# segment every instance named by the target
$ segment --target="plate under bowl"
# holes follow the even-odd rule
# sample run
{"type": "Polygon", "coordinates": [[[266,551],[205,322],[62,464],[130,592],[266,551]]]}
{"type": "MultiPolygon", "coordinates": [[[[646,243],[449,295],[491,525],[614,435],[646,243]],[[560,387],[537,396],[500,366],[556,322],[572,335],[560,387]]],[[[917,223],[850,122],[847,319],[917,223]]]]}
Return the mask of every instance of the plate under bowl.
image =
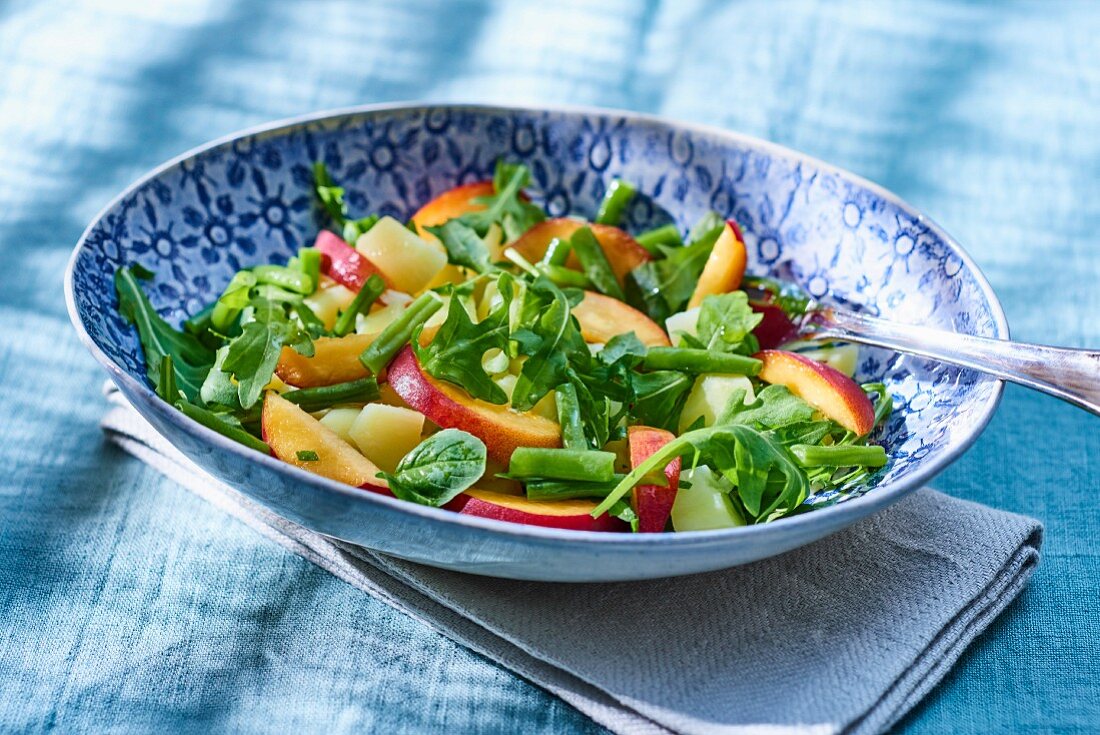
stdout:
{"type": "Polygon", "coordinates": [[[80,337],[136,409],[179,449],[209,473],[287,518],[316,531],[417,562],[484,575],[552,581],[604,581],[651,578],[713,570],[757,560],[815,541],[891,504],[934,477],[973,443],[997,407],[1003,384],[976,373],[874,349],[864,349],[856,377],[886,382],[895,398],[896,412],[880,435],[891,461],[861,492],[843,496],[825,492],[810,499],[813,511],[772,523],[729,530],[670,534],[606,534],[538,528],[464,516],[355,490],[244,448],[187,419],[149,389],[137,334],[119,316],[112,280],[116,268],[138,262],[157,273],[147,292],[161,315],[176,324],[215,298],[239,267],[287,259],[319,229],[310,193],[312,161],[324,159],[355,213],[382,212],[405,220],[424,201],[457,183],[487,178],[499,156],[526,163],[532,169],[537,200],[552,214],[593,215],[607,184],[616,176],[632,181],[642,193],[626,213],[628,230],[673,221],[684,229],[709,208],[738,221],[745,235],[752,273],[790,277],[817,298],[855,305],[885,317],[991,337],[1008,337],[1004,315],[988,283],[961,247],[919,211],[865,180],[788,149],[730,132],[620,111],[444,105],[388,105],[365,107],[280,122],[218,140],[160,166],[124,191],[89,226],[74,251],[65,280],[68,309],[80,337]]]}

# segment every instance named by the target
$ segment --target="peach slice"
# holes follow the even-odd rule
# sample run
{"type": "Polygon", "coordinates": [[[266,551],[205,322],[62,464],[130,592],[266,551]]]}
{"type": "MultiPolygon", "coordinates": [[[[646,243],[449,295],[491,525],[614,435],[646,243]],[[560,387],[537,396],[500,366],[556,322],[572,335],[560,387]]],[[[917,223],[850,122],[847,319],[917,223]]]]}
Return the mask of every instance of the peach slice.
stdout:
{"type": "Polygon", "coordinates": [[[459,511],[461,514],[495,519],[529,525],[575,530],[608,532],[628,530],[623,522],[607,514],[594,518],[590,514],[597,504],[588,499],[554,500],[535,500],[478,489],[471,489],[458,499],[466,498],[459,511]]]}
{"type": "MultiPolygon", "coordinates": [[[[638,532],[663,532],[669,519],[677,493],[682,460],[678,457],[666,465],[664,472],[668,485],[643,484],[635,486],[632,491],[632,505],[639,519],[638,532]]],[[[632,468],[636,468],[675,437],[671,432],[646,426],[633,426],[628,429],[628,441],[632,468]]]]}
{"type": "Polygon", "coordinates": [[[425,227],[441,225],[449,220],[470,212],[481,211],[485,206],[472,201],[479,197],[494,195],[494,187],[491,179],[458,186],[444,192],[423,205],[410,219],[416,226],[418,232],[423,239],[434,240],[435,236],[426,231],[425,227]]]}
{"type": "Polygon", "coordinates": [[[407,345],[389,365],[387,380],[394,390],[410,407],[421,412],[430,420],[441,427],[462,429],[485,441],[489,455],[506,466],[514,450],[519,446],[534,447],[560,447],[560,426],[554,421],[533,413],[519,413],[504,405],[496,405],[473,398],[460,388],[435,379],[422,371],[411,348],[407,345]]]}
{"type": "Polygon", "coordinates": [[[307,357],[288,347],[283,348],[275,370],[277,376],[285,382],[298,388],[325,386],[367,377],[370,373],[359,361],[359,356],[376,338],[377,334],[351,334],[344,337],[321,337],[314,340],[315,353],[313,357],[307,357]]]}
{"type": "Polygon", "coordinates": [[[572,314],[577,318],[584,340],[589,343],[606,343],[614,336],[632,331],[645,346],[671,346],[668,335],[654,322],[648,316],[617,299],[587,290],[581,303],[572,309],[572,314]]]}
{"type": "Polygon", "coordinates": [[[799,333],[799,328],[779,306],[765,302],[750,301],[750,305],[754,312],[762,314],[763,318],[753,331],[762,349],[772,349],[796,338],[799,333]]]}
{"type": "MultiPolygon", "coordinates": [[[[626,275],[637,266],[652,259],[650,253],[625,231],[608,225],[588,224],[594,236],[601,246],[618,281],[622,283],[626,275]]],[[[566,240],[587,223],[578,220],[563,218],[545,220],[531,228],[512,244],[509,249],[513,249],[533,264],[542,259],[551,241],[556,238],[566,240]]],[[[569,268],[580,269],[580,263],[572,252],[566,264],[569,268]]]]}
{"type": "Polygon", "coordinates": [[[359,291],[371,275],[378,275],[385,280],[388,288],[392,288],[392,284],[375,264],[334,233],[323,229],[315,239],[314,248],[322,253],[324,273],[340,284],[354,292],[359,291]]]}
{"type": "Polygon", "coordinates": [[[275,393],[268,393],[264,400],[261,421],[263,437],[276,457],[283,461],[319,475],[357,487],[373,490],[386,490],[387,482],[376,476],[380,469],[329,428],[298,406],[275,393]],[[311,461],[300,458],[300,453],[312,452],[318,457],[311,461]]]}
{"type": "Polygon", "coordinates": [[[740,285],[746,268],[747,254],[745,246],[739,235],[739,230],[733,221],[728,221],[716,241],[697,283],[688,305],[688,309],[700,306],[706,296],[727,293],[737,289],[740,285]]]}
{"type": "Polygon", "coordinates": [[[796,353],[774,350],[764,350],[754,356],[764,362],[758,377],[766,383],[784,385],[793,393],[845,428],[860,436],[868,434],[874,428],[874,409],[869,398],[858,384],[832,367],[796,353]]]}

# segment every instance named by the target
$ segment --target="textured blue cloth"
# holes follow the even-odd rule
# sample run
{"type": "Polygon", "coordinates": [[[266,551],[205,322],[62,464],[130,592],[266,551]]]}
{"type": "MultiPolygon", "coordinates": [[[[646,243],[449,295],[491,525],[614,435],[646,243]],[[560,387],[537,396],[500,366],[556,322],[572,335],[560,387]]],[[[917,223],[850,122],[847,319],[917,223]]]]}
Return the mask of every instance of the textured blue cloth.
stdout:
{"type": "MultiPolygon", "coordinates": [[[[1100,6],[1093,3],[937,3],[712,2],[486,3],[477,2],[295,3],[183,0],[171,3],[16,0],[0,6],[0,394],[0,731],[80,730],[314,730],[597,731],[573,709],[286,552],[105,444],[98,430],[101,372],[78,344],[64,314],[60,279],[70,247],[94,212],[141,171],[190,146],[252,123],[326,107],[408,98],[621,106],[734,128],[801,149],[878,181],[931,214],[972,252],[1001,297],[1017,339],[1100,346],[1100,43],[1100,6]]],[[[1047,526],[1044,560],[1022,600],[980,640],[942,686],[900,726],[910,732],[1093,731],[1100,726],[1100,621],[1093,612],[1100,582],[1099,426],[1094,417],[1013,387],[980,443],[936,483],[952,494],[1038,517],[1047,526]]]]}

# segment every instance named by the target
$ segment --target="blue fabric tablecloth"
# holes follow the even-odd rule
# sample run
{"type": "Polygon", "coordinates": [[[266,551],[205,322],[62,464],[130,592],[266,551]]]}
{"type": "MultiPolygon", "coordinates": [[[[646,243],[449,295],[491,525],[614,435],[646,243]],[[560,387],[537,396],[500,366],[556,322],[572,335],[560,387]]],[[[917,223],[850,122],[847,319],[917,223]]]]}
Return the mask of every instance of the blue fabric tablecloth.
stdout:
{"type": "MultiPolygon", "coordinates": [[[[0,6],[0,542],[0,731],[307,730],[599,731],[568,706],[282,550],[105,443],[98,430],[102,373],[78,343],[65,315],[60,282],[68,252],[86,222],[125,184],[156,163],[205,140],[268,119],[361,102],[403,99],[592,104],[633,108],[737,129],[795,147],[876,180],[927,211],[970,249],[1002,299],[1016,338],[1078,346],[1100,344],[1100,5],[1091,3],[939,2],[690,2],[508,3],[423,1],[285,3],[188,0],[173,3],[15,0],[0,6]]],[[[1000,411],[979,443],[936,483],[952,494],[1038,517],[1047,527],[1043,562],[1023,598],[987,632],[948,678],[900,727],[909,732],[1092,731],[1100,726],[1100,507],[1100,422],[1053,400],[1010,387],[1000,411]]]]}

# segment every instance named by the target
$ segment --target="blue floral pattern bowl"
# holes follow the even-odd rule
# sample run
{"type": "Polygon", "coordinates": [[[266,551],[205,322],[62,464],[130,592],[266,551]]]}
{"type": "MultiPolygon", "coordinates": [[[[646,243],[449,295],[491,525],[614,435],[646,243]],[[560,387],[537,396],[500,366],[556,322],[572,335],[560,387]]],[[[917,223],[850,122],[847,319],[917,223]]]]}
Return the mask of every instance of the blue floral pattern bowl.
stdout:
{"type": "Polygon", "coordinates": [[[856,377],[888,384],[897,410],[878,438],[891,460],[860,493],[814,495],[812,512],[768,524],[721,531],[650,535],[604,534],[537,528],[463,516],[349,488],[245,449],[194,423],[156,397],[148,385],[137,334],[118,314],[112,276],[119,266],[140,263],[157,274],[148,291],[154,306],[174,324],[213,300],[241,266],[284,260],[314,239],[318,226],[311,196],[311,162],[322,159],[344,187],[352,213],[378,212],[406,219],[427,199],[459,183],[488,178],[498,157],[522,161],[533,170],[535,200],[554,214],[593,215],[607,184],[616,176],[632,181],[647,196],[637,197],[626,216],[628,231],[671,221],[685,229],[709,208],[740,223],[748,247],[751,273],[791,278],[815,297],[860,308],[888,318],[992,337],[1007,337],[1007,323],[989,284],[961,248],[935,224],[893,195],[857,177],[781,147],[735,134],[622,112],[428,105],[369,107],[278,123],[210,144],[157,168],[118,197],[91,223],[73,254],[65,284],[71,319],[85,343],[136,409],[201,468],[288,518],[323,533],[425,564],[496,576],[563,581],[600,581],[657,577],[711,570],[756,560],[811,542],[886,506],[931,479],[974,441],[997,406],[1003,385],[973,372],[875,349],[864,349],[856,377]]]}

